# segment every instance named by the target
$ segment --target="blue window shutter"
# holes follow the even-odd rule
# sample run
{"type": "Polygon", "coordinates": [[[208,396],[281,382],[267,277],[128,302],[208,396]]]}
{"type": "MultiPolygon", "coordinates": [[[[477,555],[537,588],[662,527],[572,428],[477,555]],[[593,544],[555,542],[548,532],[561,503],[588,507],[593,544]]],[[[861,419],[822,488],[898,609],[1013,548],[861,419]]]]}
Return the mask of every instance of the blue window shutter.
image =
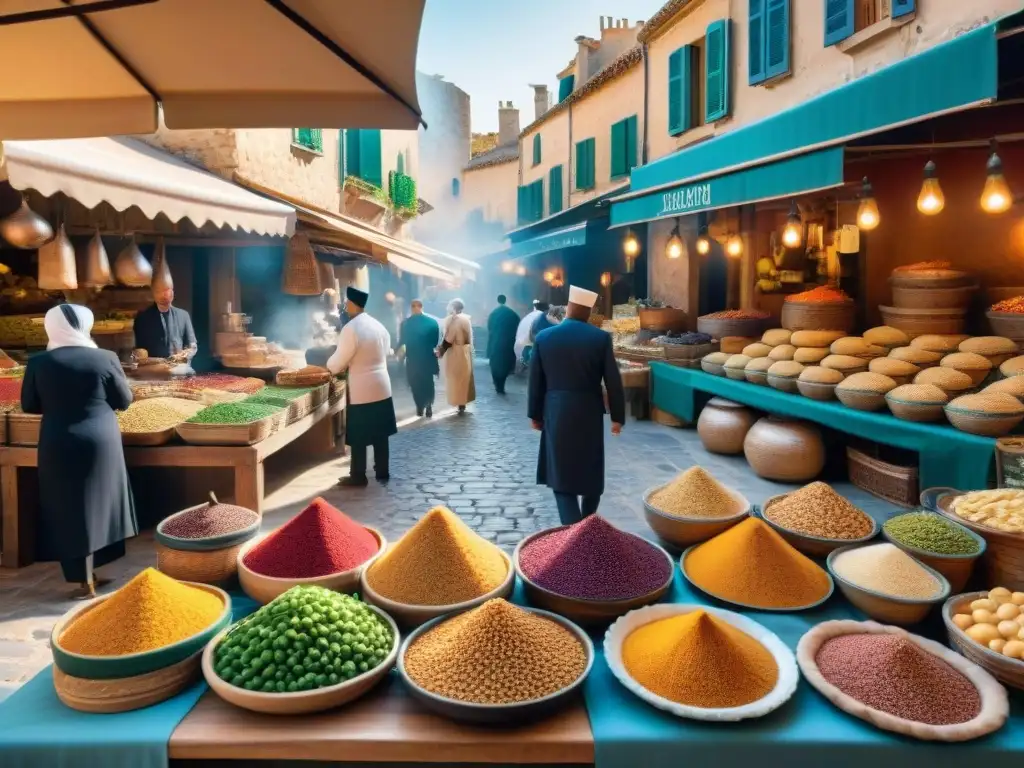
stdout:
{"type": "Polygon", "coordinates": [[[705,114],[705,122],[710,123],[724,118],[729,114],[730,104],[730,19],[723,19],[711,23],[707,28],[705,38],[706,69],[705,96],[706,107],[705,114]]]}
{"type": "Polygon", "coordinates": [[[524,224],[527,220],[527,187],[520,185],[517,189],[517,220],[519,224],[524,224]]]}
{"type": "Polygon", "coordinates": [[[338,156],[338,175],[339,183],[343,185],[346,174],[346,132],[343,128],[338,131],[338,140],[337,144],[338,156]]]}
{"type": "Polygon", "coordinates": [[[681,134],[692,127],[691,99],[690,94],[692,53],[690,46],[683,46],[669,55],[669,84],[668,103],[669,121],[668,130],[670,135],[676,136],[681,134]]]}
{"type": "Polygon", "coordinates": [[[749,0],[748,21],[748,85],[756,85],[766,80],[766,37],[765,0],[749,0]]]}
{"type": "Polygon", "coordinates": [[[915,10],[915,0],[892,0],[891,14],[892,18],[899,18],[914,12],[915,10]]]}
{"type": "Polygon", "coordinates": [[[855,15],[854,0],[823,0],[825,15],[824,46],[834,45],[853,35],[855,31],[855,15]]]}
{"type": "Polygon", "coordinates": [[[559,95],[558,99],[559,103],[565,100],[573,92],[575,81],[575,76],[571,74],[559,80],[559,95]]]}
{"type": "Polygon", "coordinates": [[[541,163],[542,151],[540,133],[533,136],[533,165],[537,165],[541,163]]]}
{"type": "Polygon", "coordinates": [[[359,129],[360,178],[369,183],[381,187],[383,178],[382,173],[381,140],[381,129],[359,129]]]}
{"type": "Polygon", "coordinates": [[[544,204],[544,186],[543,179],[538,179],[534,184],[535,190],[534,197],[533,218],[535,221],[543,218],[544,204]]]}
{"type": "Polygon", "coordinates": [[[625,120],[625,163],[626,161],[625,173],[629,174],[633,168],[638,165],[637,150],[638,135],[637,124],[638,122],[636,114],[625,120]]]}
{"type": "Polygon", "coordinates": [[[790,39],[791,29],[790,12],[791,0],[767,0],[767,21],[765,25],[766,34],[765,55],[765,72],[766,78],[773,78],[789,73],[790,69],[790,39]]]}
{"type": "Polygon", "coordinates": [[[628,170],[626,162],[626,121],[624,120],[613,124],[611,127],[610,146],[610,177],[614,179],[625,175],[628,170]]]}
{"type": "Polygon", "coordinates": [[[586,181],[585,177],[586,169],[585,151],[586,143],[586,139],[576,143],[575,150],[575,190],[582,190],[586,188],[585,185],[586,181]]]}
{"type": "Polygon", "coordinates": [[[452,196],[457,198],[460,194],[460,180],[457,178],[452,178],[452,196]]]}
{"type": "Polygon", "coordinates": [[[562,210],[563,186],[563,165],[558,165],[551,168],[549,172],[549,215],[554,215],[562,210]]]}
{"type": "Polygon", "coordinates": [[[346,175],[360,177],[360,129],[346,129],[345,132],[346,175]]]}

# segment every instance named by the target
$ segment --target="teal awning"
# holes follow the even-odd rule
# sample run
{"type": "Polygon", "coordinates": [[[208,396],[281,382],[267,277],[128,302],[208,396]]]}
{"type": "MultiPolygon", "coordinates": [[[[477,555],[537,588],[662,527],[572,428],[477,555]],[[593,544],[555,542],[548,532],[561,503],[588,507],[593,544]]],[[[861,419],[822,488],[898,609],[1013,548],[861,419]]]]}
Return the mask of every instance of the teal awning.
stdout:
{"type": "Polygon", "coordinates": [[[690,183],[659,190],[641,196],[613,202],[611,212],[611,228],[715,209],[807,193],[843,185],[844,148],[835,147],[690,183]]]}
{"type": "Polygon", "coordinates": [[[513,243],[509,250],[510,257],[515,258],[529,257],[543,252],[585,245],[586,239],[587,221],[578,224],[550,231],[532,238],[513,243]]]}
{"type": "Polygon", "coordinates": [[[617,201],[660,189],[690,184],[702,179],[844,143],[889,129],[996,100],[998,87],[998,22],[977,29],[836,88],[788,110],[632,170],[631,191],[617,201]]]}

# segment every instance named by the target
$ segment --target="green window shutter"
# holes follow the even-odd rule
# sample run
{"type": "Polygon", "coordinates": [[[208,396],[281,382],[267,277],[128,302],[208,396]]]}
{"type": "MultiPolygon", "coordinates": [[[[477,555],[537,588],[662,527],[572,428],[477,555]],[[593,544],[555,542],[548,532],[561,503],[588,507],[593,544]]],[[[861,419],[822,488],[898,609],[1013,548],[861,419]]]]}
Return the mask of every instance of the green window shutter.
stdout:
{"type": "Polygon", "coordinates": [[[323,148],[322,139],[322,129],[299,128],[297,129],[292,129],[292,142],[297,145],[309,150],[322,153],[323,148]]]}
{"type": "Polygon", "coordinates": [[[559,94],[558,99],[560,103],[566,99],[573,92],[575,81],[575,76],[571,74],[559,80],[559,94]]]}
{"type": "Polygon", "coordinates": [[[765,26],[765,78],[772,78],[787,74],[790,70],[790,37],[791,31],[790,12],[791,0],[767,0],[767,16],[765,26]]]}
{"type": "Polygon", "coordinates": [[[610,178],[615,179],[623,176],[628,172],[626,158],[626,121],[624,120],[613,124],[611,127],[610,166],[610,178]]]}
{"type": "Polygon", "coordinates": [[[553,215],[561,211],[563,206],[562,202],[563,194],[563,165],[558,165],[551,168],[549,174],[549,215],[553,215]]]}
{"type": "Polygon", "coordinates": [[[576,179],[575,188],[582,191],[592,189],[595,185],[595,138],[589,138],[576,143],[576,179]]]}
{"type": "Polygon", "coordinates": [[[345,153],[346,159],[345,176],[349,175],[361,178],[360,149],[361,144],[360,139],[361,129],[348,129],[344,131],[345,139],[345,153]]]}
{"type": "Polygon", "coordinates": [[[404,174],[405,172],[404,153],[399,152],[396,159],[396,172],[399,174],[404,174]]]}
{"type": "Polygon", "coordinates": [[[532,147],[533,155],[533,165],[537,165],[541,163],[541,159],[542,155],[541,150],[541,137],[539,133],[533,136],[533,143],[532,147]]]}
{"type": "Polygon", "coordinates": [[[339,183],[343,185],[346,174],[346,132],[343,128],[338,131],[338,140],[337,144],[338,156],[338,175],[339,183]]]}
{"type": "Polygon", "coordinates": [[[589,138],[587,141],[587,168],[588,174],[587,178],[588,184],[588,189],[593,189],[596,185],[596,169],[595,165],[596,151],[596,138],[589,138]]]}
{"type": "Polygon", "coordinates": [[[544,186],[543,179],[539,179],[533,183],[534,191],[532,212],[532,220],[536,221],[544,218],[544,186]]]}
{"type": "Polygon", "coordinates": [[[915,0],[892,0],[891,15],[892,18],[899,18],[914,12],[915,10],[915,0]]]}
{"type": "Polygon", "coordinates": [[[853,35],[855,31],[855,13],[854,0],[823,0],[825,20],[824,33],[824,45],[827,47],[843,41],[853,35]]]}
{"type": "Polygon", "coordinates": [[[635,114],[625,121],[626,128],[625,143],[626,173],[629,174],[633,168],[638,165],[638,119],[635,114]]]}
{"type": "Polygon", "coordinates": [[[706,66],[705,95],[706,108],[705,113],[705,122],[710,123],[724,118],[729,114],[730,100],[730,19],[723,19],[711,23],[707,28],[705,38],[706,66]]]}
{"type": "Polygon", "coordinates": [[[669,121],[668,129],[669,135],[677,136],[692,128],[692,117],[690,91],[692,54],[690,46],[683,46],[669,55],[668,102],[669,121]]]}
{"type": "Polygon", "coordinates": [[[528,188],[522,185],[517,188],[517,220],[520,225],[527,223],[527,211],[528,207],[527,202],[527,196],[528,188]]]}
{"type": "Polygon", "coordinates": [[[765,0],[749,0],[748,13],[748,85],[756,85],[766,80],[765,43],[766,33],[765,14],[765,0]]]}
{"type": "Polygon", "coordinates": [[[378,187],[382,187],[382,180],[381,133],[380,129],[359,129],[359,146],[360,164],[359,177],[365,181],[378,187]]]}

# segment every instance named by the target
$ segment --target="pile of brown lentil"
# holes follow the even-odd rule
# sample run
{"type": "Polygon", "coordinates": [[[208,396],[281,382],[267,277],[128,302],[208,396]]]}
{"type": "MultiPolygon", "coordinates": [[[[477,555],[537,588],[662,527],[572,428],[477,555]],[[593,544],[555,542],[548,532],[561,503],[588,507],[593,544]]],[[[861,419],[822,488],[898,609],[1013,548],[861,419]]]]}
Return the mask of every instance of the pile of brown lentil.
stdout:
{"type": "Polygon", "coordinates": [[[651,495],[649,504],[659,511],[671,517],[712,519],[729,517],[739,512],[739,502],[709,473],[698,465],[686,470],[668,484],[651,495]]]}
{"type": "Polygon", "coordinates": [[[574,683],[585,671],[587,658],[584,647],[574,634],[556,622],[513,605],[501,599],[492,599],[477,608],[445,621],[424,633],[405,651],[404,662],[406,672],[415,683],[433,694],[460,701],[481,704],[507,704],[532,701],[557,692],[574,683]]]}
{"type": "Polygon", "coordinates": [[[172,428],[192,417],[206,406],[202,403],[189,399],[170,397],[154,397],[134,401],[125,411],[116,412],[121,433],[141,433],[158,432],[172,428]]]}
{"type": "Polygon", "coordinates": [[[814,482],[767,506],[764,511],[765,517],[785,529],[811,536],[832,539],[858,539],[869,535],[873,528],[872,520],[868,515],[837,493],[825,482],[814,482]]]}
{"type": "Polygon", "coordinates": [[[259,517],[253,510],[230,504],[210,503],[180,513],[169,518],[160,526],[160,532],[169,536],[185,539],[202,539],[243,530],[251,526],[258,521],[259,517]]]}

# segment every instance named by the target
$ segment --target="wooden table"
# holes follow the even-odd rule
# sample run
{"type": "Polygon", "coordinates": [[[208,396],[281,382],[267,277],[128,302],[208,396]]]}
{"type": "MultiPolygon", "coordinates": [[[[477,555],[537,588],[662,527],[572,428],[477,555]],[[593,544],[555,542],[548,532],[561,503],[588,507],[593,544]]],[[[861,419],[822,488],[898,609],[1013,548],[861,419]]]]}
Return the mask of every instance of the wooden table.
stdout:
{"type": "MultiPolygon", "coordinates": [[[[335,403],[325,402],[308,414],[253,446],[202,446],[177,443],[156,447],[125,447],[125,459],[129,467],[224,468],[233,470],[234,503],[262,513],[264,493],[264,460],[299,438],[316,429],[324,430],[322,434],[314,435],[321,450],[328,450],[334,443],[333,417],[345,410],[347,400],[343,394],[335,403]]],[[[37,467],[37,447],[2,446],[0,450],[0,504],[2,508],[3,540],[2,561],[4,567],[23,567],[33,563],[35,516],[36,510],[19,503],[18,468],[37,467]]]]}
{"type": "Polygon", "coordinates": [[[411,698],[394,674],[375,691],[351,705],[328,712],[298,717],[262,715],[233,707],[208,691],[175,730],[169,741],[169,757],[175,761],[235,760],[239,761],[282,760],[401,763],[593,764],[594,758],[593,738],[585,708],[581,699],[562,712],[536,723],[514,728],[484,728],[457,724],[429,713],[411,698]]]}

